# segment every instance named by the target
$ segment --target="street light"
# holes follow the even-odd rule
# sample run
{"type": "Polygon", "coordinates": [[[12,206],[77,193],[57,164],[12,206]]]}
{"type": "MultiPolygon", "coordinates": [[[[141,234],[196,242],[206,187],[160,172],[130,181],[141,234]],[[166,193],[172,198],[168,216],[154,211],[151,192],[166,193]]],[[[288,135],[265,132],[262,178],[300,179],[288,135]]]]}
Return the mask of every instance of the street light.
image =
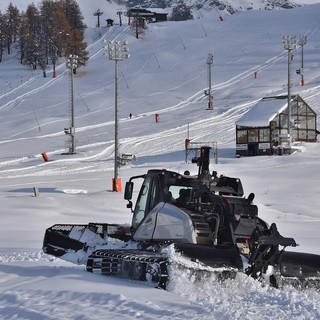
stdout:
{"type": "Polygon", "coordinates": [[[112,181],[113,191],[117,192],[121,191],[121,180],[118,176],[119,160],[119,142],[118,113],[118,77],[119,73],[118,66],[118,61],[126,60],[130,56],[128,52],[129,50],[127,41],[122,41],[116,40],[112,41],[108,40],[106,50],[107,50],[108,58],[115,61],[115,149],[114,172],[114,177],[112,181]]]}
{"type": "Polygon", "coordinates": [[[290,150],[291,148],[292,143],[291,128],[291,51],[295,49],[296,49],[296,36],[282,35],[282,44],[284,49],[288,51],[288,95],[287,99],[288,109],[288,146],[290,150]]]}
{"type": "Polygon", "coordinates": [[[75,152],[75,131],[74,110],[74,71],[78,66],[78,62],[79,56],[70,54],[67,61],[66,66],[70,69],[71,81],[71,98],[70,102],[71,116],[71,125],[69,131],[64,131],[71,136],[71,148],[69,149],[69,153],[74,154],[75,152]]]}
{"type": "Polygon", "coordinates": [[[304,86],[304,45],[308,44],[307,43],[307,36],[300,36],[299,40],[298,41],[298,45],[301,46],[301,67],[299,71],[299,73],[301,76],[301,86],[304,86]]]}

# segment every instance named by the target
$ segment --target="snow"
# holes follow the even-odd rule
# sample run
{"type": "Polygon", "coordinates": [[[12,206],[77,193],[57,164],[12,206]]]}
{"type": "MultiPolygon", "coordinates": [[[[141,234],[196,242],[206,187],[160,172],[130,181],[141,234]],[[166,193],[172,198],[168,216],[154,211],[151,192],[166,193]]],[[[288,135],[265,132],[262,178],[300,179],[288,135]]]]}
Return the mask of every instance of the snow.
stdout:
{"type": "Polygon", "coordinates": [[[273,97],[266,97],[261,100],[255,105],[250,109],[250,112],[245,113],[240,119],[236,121],[236,125],[243,126],[268,126],[270,121],[278,114],[282,112],[287,106],[287,99],[280,99],[273,97]]]}
{"type": "Polygon", "coordinates": [[[315,4],[319,3],[319,0],[295,0],[295,3],[304,5],[315,4]]]}
{"type": "MultiPolygon", "coordinates": [[[[131,214],[121,193],[111,192],[111,181],[113,176],[114,126],[114,63],[104,56],[103,40],[110,39],[128,40],[131,57],[119,63],[121,75],[119,82],[120,152],[136,155],[136,161],[119,169],[123,185],[132,176],[142,174],[151,168],[165,168],[182,172],[187,169],[193,173],[198,172],[195,164],[185,163],[184,142],[187,137],[197,142],[217,142],[219,154],[218,164],[211,163],[211,169],[242,180],[246,194],[255,193],[260,216],[269,223],[276,222],[281,235],[295,238],[299,246],[293,250],[319,254],[320,229],[319,143],[304,143],[297,145],[298,151],[290,156],[268,156],[235,158],[235,122],[264,96],[286,94],[287,76],[287,53],[281,46],[281,34],[308,35],[308,43],[305,47],[305,87],[300,87],[300,76],[293,75],[293,94],[301,93],[306,102],[313,101],[313,109],[320,115],[319,94],[320,82],[319,55],[319,17],[320,3],[288,10],[270,11],[249,11],[226,17],[222,22],[211,12],[202,14],[201,18],[192,21],[151,24],[143,38],[138,40],[127,25],[88,30],[87,37],[90,54],[89,65],[80,69],[74,79],[77,151],[76,155],[65,155],[67,138],[62,129],[69,126],[70,80],[64,61],[57,67],[57,77],[53,79],[51,67],[47,69],[48,77],[43,79],[41,70],[31,70],[17,63],[17,55],[5,56],[0,66],[0,194],[1,208],[0,241],[0,319],[7,319],[188,319],[300,319],[320,319],[320,293],[310,289],[302,292],[289,287],[282,291],[268,287],[242,275],[231,281],[217,283],[211,275],[197,280],[186,270],[172,269],[172,278],[167,291],[156,289],[134,281],[120,280],[86,272],[83,265],[78,266],[46,255],[40,250],[45,229],[56,223],[72,223],[105,222],[130,224],[131,214]],[[213,53],[212,80],[214,111],[207,110],[207,97],[202,93],[207,87],[207,70],[206,59],[209,53],[213,53]],[[50,162],[43,162],[41,152],[47,152],[50,162]],[[159,113],[159,123],[155,122],[155,113],[159,113]],[[39,196],[35,196],[33,188],[39,189],[39,196]],[[257,70],[257,78],[252,77],[257,70]]],[[[300,50],[296,49],[293,69],[300,66],[300,50]]]]}

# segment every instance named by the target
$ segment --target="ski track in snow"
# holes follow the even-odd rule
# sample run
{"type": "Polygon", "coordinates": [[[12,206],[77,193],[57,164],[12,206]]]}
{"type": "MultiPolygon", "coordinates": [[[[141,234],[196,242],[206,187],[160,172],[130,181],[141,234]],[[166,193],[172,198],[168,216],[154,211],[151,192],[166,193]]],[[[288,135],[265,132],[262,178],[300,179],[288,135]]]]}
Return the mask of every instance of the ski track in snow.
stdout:
{"type": "MultiPolygon", "coordinates": [[[[175,128],[151,135],[147,136],[138,136],[130,138],[122,138],[120,142],[124,149],[133,154],[141,156],[159,154],[166,150],[176,150],[176,147],[183,141],[187,128],[187,124],[179,128],[175,128]],[[163,137],[171,137],[171,144],[163,146],[162,141],[163,137]],[[148,147],[149,144],[153,146],[158,146],[155,148],[148,147]],[[142,150],[148,150],[146,153],[142,150]],[[139,147],[143,144],[143,148],[139,147]]],[[[227,112],[209,117],[208,119],[194,122],[189,125],[195,141],[212,141],[212,136],[219,136],[220,143],[227,143],[233,141],[227,141],[223,136],[229,137],[228,131],[233,129],[235,121],[253,105],[256,101],[253,101],[231,108],[227,112]],[[213,127],[212,123],[219,123],[213,127]],[[223,118],[223,123],[219,120],[223,118]]],[[[268,60],[260,65],[255,66],[228,80],[213,86],[213,90],[221,90],[233,86],[237,83],[244,80],[252,75],[253,70],[262,70],[269,67],[279,60],[284,58],[285,52],[268,60]]],[[[155,113],[164,113],[187,107],[192,104],[203,101],[205,97],[202,89],[178,104],[147,113],[140,114],[138,117],[149,116],[155,113]]],[[[31,166],[27,168],[18,170],[18,175],[14,175],[13,170],[0,170],[0,176],[8,176],[14,177],[26,175],[27,176],[37,173],[36,175],[47,175],[54,171],[47,168],[51,165],[41,166],[31,166]]],[[[112,157],[112,151],[108,152],[109,147],[104,151],[89,158],[73,160],[78,163],[78,169],[74,170],[67,166],[62,171],[66,173],[70,173],[86,171],[89,168],[87,164],[88,160],[95,160],[104,158],[108,154],[112,157]],[[85,162],[84,166],[80,167],[79,162],[85,162]]],[[[61,81],[67,74],[68,69],[64,71],[62,76],[51,80],[49,82],[21,95],[12,102],[10,101],[1,107],[4,109],[9,106],[18,99],[20,100],[28,96],[54,85],[57,81],[61,81]]],[[[95,52],[95,54],[91,55],[91,59],[102,53],[105,48],[101,48],[103,40],[115,34],[113,30],[109,30],[100,38],[89,47],[90,52],[95,52]]],[[[77,132],[89,130],[102,126],[113,125],[113,121],[96,125],[77,128],[77,132]]],[[[124,37],[128,31],[128,26],[118,33],[114,39],[120,39],[124,37]]],[[[113,168],[111,163],[103,167],[96,168],[97,171],[101,170],[103,171],[113,168]]],[[[15,140],[13,135],[10,140],[0,141],[0,143],[13,143],[15,140]]],[[[63,135],[62,131],[48,135],[53,137],[59,135],[63,135]]],[[[54,150],[50,153],[61,153],[62,150],[54,150]]],[[[23,132],[17,132],[14,136],[19,136],[23,132]]],[[[93,144],[85,146],[89,148],[94,146],[93,144]]],[[[17,161],[13,160],[10,163],[10,165],[17,161]]],[[[2,167],[7,163],[3,162],[2,167]]],[[[19,139],[29,139],[26,137],[19,139]]],[[[163,92],[158,93],[163,95],[163,92]]],[[[55,165],[52,162],[51,166],[55,165]]],[[[45,122],[42,126],[46,125],[45,122]]],[[[96,165],[93,164],[92,168],[96,165]]]]}
{"type": "MultiPolygon", "coordinates": [[[[197,121],[189,124],[193,136],[195,141],[212,141],[212,137],[219,136],[219,142],[224,143],[231,143],[228,132],[233,129],[235,121],[253,105],[256,101],[252,101],[247,103],[230,108],[227,112],[214,116],[212,116],[205,120],[197,121]],[[223,123],[219,120],[223,118],[223,123]],[[215,123],[214,127],[211,123],[215,123]]],[[[122,147],[129,152],[138,156],[148,155],[142,150],[148,150],[149,155],[159,154],[166,150],[176,150],[178,145],[184,140],[185,134],[187,129],[187,125],[175,128],[147,136],[139,136],[128,138],[122,138],[120,142],[122,147]],[[164,136],[171,137],[169,146],[163,146],[161,141],[164,136]],[[151,148],[147,145],[156,146],[156,148],[151,148]],[[144,143],[144,148],[139,147],[144,143]]],[[[50,80],[44,85],[41,84],[37,85],[37,79],[34,78],[30,80],[9,92],[6,93],[6,99],[10,99],[8,95],[13,94],[18,90],[27,92],[15,97],[11,100],[1,106],[2,110],[17,105],[17,101],[21,101],[26,97],[32,95],[50,87],[63,80],[67,75],[68,70],[62,65],[59,66],[65,68],[61,76],[50,80]],[[31,84],[34,88],[30,90],[31,84]]],[[[270,67],[280,60],[286,57],[286,51],[271,58],[259,65],[252,67],[225,81],[212,86],[212,90],[222,90],[235,85],[239,82],[244,80],[252,76],[253,71],[261,71],[270,67]]],[[[88,47],[91,60],[104,53],[103,43],[105,39],[121,39],[125,37],[129,31],[129,27],[121,28],[116,26],[109,29],[88,47]]],[[[203,101],[206,97],[203,94],[203,89],[191,95],[191,96],[175,105],[169,106],[150,112],[140,114],[135,120],[138,120],[139,117],[150,116],[155,113],[159,113],[163,114],[185,108],[195,103],[203,101]]],[[[78,168],[78,172],[84,171],[89,168],[87,162],[112,157],[112,151],[108,145],[104,151],[92,156],[74,160],[78,164],[84,162],[83,168],[78,168]]],[[[28,168],[18,170],[18,176],[29,176],[35,172],[41,176],[41,170],[45,170],[42,174],[50,174],[50,169],[38,165],[32,166],[32,160],[38,156],[34,155],[28,158],[31,160],[28,168]]],[[[106,126],[113,125],[113,120],[108,123],[103,123],[90,126],[82,127],[77,128],[77,132],[83,132],[97,128],[106,126]]],[[[28,139],[28,137],[14,139],[14,136],[19,136],[25,132],[17,132],[6,140],[0,141],[0,143],[11,143],[20,139],[28,139]]],[[[316,25],[307,32],[309,36],[315,36],[318,32],[320,28],[316,25]]],[[[21,161],[21,159],[13,160],[2,162],[1,167],[9,166],[21,161]]],[[[96,168],[97,171],[111,169],[112,163],[104,165],[96,168]]],[[[42,136],[45,137],[52,137],[64,135],[61,131],[42,136]]],[[[13,174],[14,169],[5,170],[3,168],[0,175],[13,174]]],[[[51,150],[50,154],[60,153],[64,150],[51,150]]],[[[68,165],[66,165],[63,172],[68,173],[68,165]]],[[[87,144],[87,148],[94,147],[94,144],[87,144]]],[[[161,95],[164,91],[159,91],[157,94],[161,95]]],[[[74,172],[71,167],[69,172],[74,172]]],[[[106,142],[107,145],[113,141],[106,142]]],[[[47,164],[48,167],[54,164],[47,164]]],[[[42,126],[48,125],[43,123],[42,126]]],[[[94,163],[91,168],[95,167],[94,163]]]]}
{"type": "MultiPolygon", "coordinates": [[[[253,320],[258,318],[262,320],[276,319],[287,320],[320,320],[320,293],[313,290],[300,291],[290,288],[282,291],[268,287],[262,287],[260,283],[241,275],[234,281],[227,281],[221,284],[211,279],[190,281],[190,273],[172,269],[172,280],[169,285],[168,293],[180,296],[186,303],[182,304],[175,300],[164,299],[157,289],[150,289],[150,301],[140,301],[138,296],[124,296],[117,288],[125,283],[133,290],[143,288],[141,283],[112,279],[88,274],[83,266],[74,266],[48,256],[39,251],[13,252],[7,254],[0,251],[0,280],[2,291],[0,298],[0,311],[2,319],[32,319],[36,320],[67,319],[66,314],[72,319],[80,320],[95,319],[113,318],[150,320],[155,319],[198,319],[199,315],[202,320],[253,320]],[[46,286],[46,280],[59,275],[57,281],[81,279],[88,286],[82,287],[83,293],[73,292],[71,287],[59,291],[46,286]],[[106,292],[101,288],[105,282],[114,286],[114,291],[106,292]],[[17,266],[17,262],[26,262],[25,268],[17,266]],[[25,289],[24,284],[34,289],[25,289]],[[22,278],[15,283],[17,277],[22,278]]],[[[243,115],[257,100],[248,100],[232,106],[217,115],[214,110],[207,118],[200,120],[195,118],[190,123],[164,130],[157,128],[153,134],[145,134],[142,130],[140,135],[127,134],[120,139],[121,148],[139,157],[159,155],[163,153],[182,151],[188,126],[194,141],[212,141],[212,137],[219,137],[219,143],[226,145],[234,143],[233,131],[235,121],[243,115]]],[[[76,173],[101,172],[113,170],[114,142],[113,139],[99,142],[80,145],[79,149],[94,150],[92,154],[80,153],[71,158],[57,159],[46,163],[40,162],[42,156],[37,154],[0,161],[0,178],[16,178],[70,175],[76,173]]],[[[60,76],[44,84],[38,77],[34,77],[14,88],[0,94],[0,98],[7,102],[1,104],[0,112],[20,107],[22,100],[53,87],[59,82],[66,81],[68,71],[63,64],[57,67],[62,70],[60,76]]],[[[213,84],[212,89],[216,91],[232,88],[252,76],[253,71],[263,71],[273,67],[278,62],[286,58],[286,52],[282,52],[219,83],[213,84]]],[[[198,90],[174,105],[165,105],[161,108],[136,115],[131,121],[139,121],[145,117],[151,117],[154,113],[169,114],[178,110],[190,110],[192,106],[206,99],[202,90],[198,90]]],[[[127,34],[129,29],[115,26],[108,30],[89,46],[91,61],[104,55],[103,40],[123,39],[127,34]]],[[[268,168],[295,166],[303,168],[309,162],[303,161],[268,165],[269,157],[260,165],[250,168],[238,168],[232,172],[237,174],[246,171],[262,171],[268,168]]],[[[27,134],[35,128],[12,133],[0,141],[0,145],[35,139],[27,134]]],[[[115,124],[111,121],[77,127],[77,132],[82,133],[100,128],[107,129],[115,124]]],[[[306,99],[319,100],[319,85],[304,91],[306,99]]],[[[316,37],[319,33],[319,27],[317,23],[307,31],[308,37],[316,37]]],[[[57,131],[38,135],[38,139],[61,136],[62,132],[57,131]]],[[[190,82],[197,80],[198,76],[180,81],[174,89],[178,89],[190,82]]],[[[44,109],[50,116],[59,111],[57,107],[48,105],[44,109]]],[[[48,149],[49,156],[61,154],[65,149],[48,149]]],[[[160,90],[151,94],[155,97],[165,95],[169,90],[160,90]]],[[[82,189],[72,190],[64,189],[64,193],[87,193],[82,189]]],[[[141,73],[151,58],[136,72],[141,73]]],[[[40,125],[47,126],[55,122],[49,121],[40,125]]],[[[87,95],[98,93],[99,89],[87,95]]],[[[320,161],[314,160],[313,165],[320,161]]]]}

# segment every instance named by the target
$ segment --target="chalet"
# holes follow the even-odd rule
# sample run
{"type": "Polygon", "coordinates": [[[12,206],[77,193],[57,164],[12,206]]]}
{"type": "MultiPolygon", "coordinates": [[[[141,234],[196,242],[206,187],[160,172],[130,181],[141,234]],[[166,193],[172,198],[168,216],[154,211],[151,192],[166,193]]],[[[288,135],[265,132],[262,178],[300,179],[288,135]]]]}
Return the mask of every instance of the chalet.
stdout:
{"type": "MultiPolygon", "coordinates": [[[[273,154],[277,147],[281,147],[287,143],[288,135],[288,118],[287,95],[285,96],[267,97],[262,99],[255,105],[236,122],[236,152],[238,156],[245,156],[268,155],[273,154]]],[[[293,95],[291,101],[291,133],[292,141],[316,142],[317,138],[317,134],[316,121],[317,115],[303,99],[298,95],[293,95]]]]}
{"type": "Polygon", "coordinates": [[[129,18],[129,22],[132,18],[136,18],[138,17],[146,19],[146,21],[151,22],[156,22],[167,21],[168,11],[167,13],[164,9],[158,8],[146,8],[136,7],[128,10],[127,15],[129,18]]]}

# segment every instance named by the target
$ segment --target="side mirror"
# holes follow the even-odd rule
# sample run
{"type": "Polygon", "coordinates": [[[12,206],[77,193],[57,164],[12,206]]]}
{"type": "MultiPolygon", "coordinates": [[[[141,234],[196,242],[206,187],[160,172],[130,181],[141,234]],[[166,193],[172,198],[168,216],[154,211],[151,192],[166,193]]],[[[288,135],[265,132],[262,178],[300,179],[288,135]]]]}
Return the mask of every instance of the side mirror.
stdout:
{"type": "Polygon", "coordinates": [[[124,199],[129,201],[130,200],[132,199],[132,196],[134,183],[130,181],[126,182],[125,188],[124,199]]]}
{"type": "Polygon", "coordinates": [[[129,210],[130,208],[132,212],[132,201],[129,200],[129,204],[128,202],[127,207],[129,210]]]}

